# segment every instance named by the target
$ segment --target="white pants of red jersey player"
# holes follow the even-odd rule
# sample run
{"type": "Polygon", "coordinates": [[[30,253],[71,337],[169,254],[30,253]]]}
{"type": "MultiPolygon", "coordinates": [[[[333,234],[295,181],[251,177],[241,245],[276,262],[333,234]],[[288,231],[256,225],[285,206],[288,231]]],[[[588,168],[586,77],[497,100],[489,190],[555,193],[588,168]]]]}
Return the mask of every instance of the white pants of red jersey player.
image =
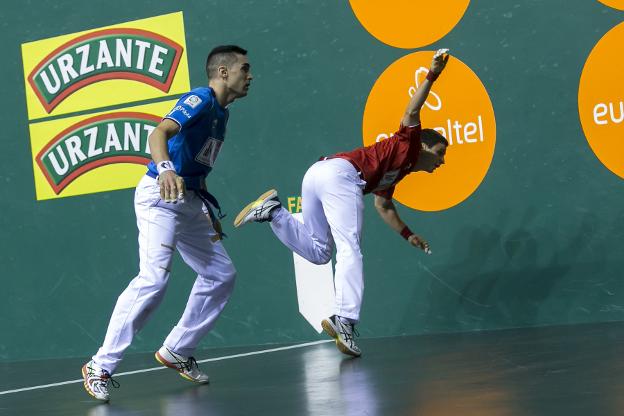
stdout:
{"type": "Polygon", "coordinates": [[[363,213],[363,191],[365,184],[351,163],[343,159],[336,158],[317,162],[309,168],[303,179],[302,186],[302,211],[304,223],[302,224],[292,217],[286,209],[282,208],[272,213],[271,227],[278,238],[289,248],[312,263],[319,264],[327,263],[331,259],[334,242],[336,247],[335,283],[335,314],[349,319],[355,323],[359,321],[364,286],[363,275],[363,264],[360,243],[363,213]]]}
{"type": "Polygon", "coordinates": [[[144,176],[137,187],[135,195],[135,208],[139,233],[140,271],[118,298],[103,344],[92,360],[101,367],[113,374],[123,355],[136,333],[141,329],[163,298],[167,285],[174,253],[176,248],[183,259],[198,275],[181,318],[164,342],[165,346],[176,353],[191,357],[199,342],[213,326],[226,304],[233,289],[236,272],[220,240],[212,241],[216,233],[204,214],[202,200],[193,191],[188,191],[183,202],[172,204],[160,200],[159,186],[156,180],[148,176],[144,176]]]}

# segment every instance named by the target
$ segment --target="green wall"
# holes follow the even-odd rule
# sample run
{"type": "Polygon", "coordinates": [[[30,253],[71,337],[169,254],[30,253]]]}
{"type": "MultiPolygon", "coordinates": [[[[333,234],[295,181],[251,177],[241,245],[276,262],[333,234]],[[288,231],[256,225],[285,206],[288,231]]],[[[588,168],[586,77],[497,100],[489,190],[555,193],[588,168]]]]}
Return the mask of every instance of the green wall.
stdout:
{"type": "MultiPolygon", "coordinates": [[[[204,62],[207,52],[216,44],[235,43],[249,49],[255,77],[249,97],[232,105],[227,140],[208,183],[228,213],[225,244],[239,272],[235,293],[217,326],[201,347],[308,341],[319,337],[298,313],[291,253],[278,242],[266,226],[250,226],[234,231],[230,225],[239,208],[267,187],[276,187],[283,196],[298,195],[303,172],[319,156],[361,145],[362,116],[368,93],[380,73],[393,61],[414,51],[448,47],[479,76],[490,96],[496,114],[497,144],[490,170],[478,190],[462,204],[441,212],[419,212],[400,206],[402,218],[430,241],[435,255],[425,257],[408,246],[381,221],[367,197],[363,243],[367,284],[360,333],[366,337],[624,320],[624,289],[621,278],[624,267],[624,182],[601,164],[588,147],[578,119],[577,97],[580,72],[592,48],[607,31],[624,20],[624,14],[593,0],[472,1],[460,23],[438,43],[414,50],[392,48],[375,39],[359,24],[346,1],[180,1],[176,2],[134,1],[79,2],[63,0],[4,3],[2,32],[4,62],[0,67],[3,89],[0,115],[4,129],[0,163],[1,229],[0,360],[9,361],[54,357],[90,356],[101,343],[116,298],[137,271],[137,234],[132,202],[133,189],[36,202],[35,198],[20,48],[21,43],[183,10],[191,85],[205,85],[204,62]]],[[[175,264],[167,297],[128,352],[151,351],[158,347],[181,313],[195,276],[179,259],[175,264]]],[[[418,30],[418,21],[436,16],[414,16],[414,30],[418,30]]]]}

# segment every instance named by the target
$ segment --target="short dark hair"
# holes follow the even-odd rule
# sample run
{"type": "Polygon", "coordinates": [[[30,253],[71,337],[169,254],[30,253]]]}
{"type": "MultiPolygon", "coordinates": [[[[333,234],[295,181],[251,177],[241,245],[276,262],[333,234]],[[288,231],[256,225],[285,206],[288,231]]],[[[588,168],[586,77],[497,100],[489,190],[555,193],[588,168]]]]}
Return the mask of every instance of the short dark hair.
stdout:
{"type": "Polygon", "coordinates": [[[224,66],[228,67],[236,61],[236,54],[245,55],[247,54],[247,50],[235,45],[222,45],[214,48],[208,55],[206,62],[206,72],[209,79],[215,78],[217,75],[217,71],[220,66],[224,66]]]}
{"type": "Polygon", "coordinates": [[[443,135],[437,131],[433,129],[423,129],[421,132],[421,142],[425,144],[430,147],[432,147],[436,144],[441,143],[448,147],[449,143],[443,135]]]}

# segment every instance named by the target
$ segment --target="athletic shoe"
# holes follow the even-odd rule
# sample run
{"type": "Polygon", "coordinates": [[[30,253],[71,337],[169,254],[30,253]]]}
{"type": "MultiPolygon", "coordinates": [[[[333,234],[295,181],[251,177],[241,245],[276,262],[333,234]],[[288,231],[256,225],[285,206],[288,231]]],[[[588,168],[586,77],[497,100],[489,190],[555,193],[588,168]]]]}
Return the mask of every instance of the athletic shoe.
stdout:
{"type": "Polygon", "coordinates": [[[234,226],[238,227],[250,221],[260,222],[271,221],[271,212],[272,210],[281,206],[281,204],[277,196],[277,190],[271,189],[260,196],[254,201],[248,204],[237,216],[234,222],[234,226]]]}
{"type": "Polygon", "coordinates": [[[119,388],[119,383],[113,380],[109,372],[100,367],[92,360],[91,360],[82,367],[82,374],[84,382],[83,382],[85,390],[93,397],[98,400],[105,401],[109,401],[109,396],[108,387],[109,383],[115,388],[119,388]]]}
{"type": "Polygon", "coordinates": [[[186,357],[176,353],[164,346],[163,346],[155,353],[155,357],[158,362],[165,366],[175,370],[184,378],[190,381],[201,384],[205,384],[209,383],[209,377],[199,369],[198,365],[194,357],[186,357]]]}
{"type": "Polygon", "coordinates": [[[351,356],[358,357],[361,355],[361,349],[355,344],[354,335],[359,336],[353,324],[349,323],[344,323],[338,316],[334,315],[322,321],[322,327],[327,334],[335,340],[337,348],[343,353],[351,356]]]}

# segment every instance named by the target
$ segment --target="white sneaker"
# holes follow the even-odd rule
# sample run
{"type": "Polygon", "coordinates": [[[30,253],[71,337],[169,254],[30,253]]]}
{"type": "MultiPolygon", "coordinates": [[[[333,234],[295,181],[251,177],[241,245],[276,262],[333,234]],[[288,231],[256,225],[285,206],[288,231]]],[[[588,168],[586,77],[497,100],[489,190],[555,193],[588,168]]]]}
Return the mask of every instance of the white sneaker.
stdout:
{"type": "Polygon", "coordinates": [[[338,316],[334,315],[329,318],[323,320],[321,324],[325,332],[331,337],[335,339],[336,345],[337,347],[342,353],[356,357],[361,356],[361,350],[355,343],[354,336],[360,336],[355,329],[353,324],[345,324],[338,316]]]}
{"type": "Polygon", "coordinates": [[[163,346],[155,353],[155,357],[158,362],[165,366],[176,370],[184,378],[190,381],[202,384],[206,384],[209,383],[209,377],[199,369],[198,365],[194,357],[186,357],[176,353],[164,346],[163,346]]]}
{"type": "Polygon", "coordinates": [[[260,196],[255,200],[248,204],[237,216],[234,222],[234,226],[238,227],[250,221],[261,222],[270,221],[271,218],[270,214],[272,210],[281,206],[281,204],[277,196],[277,190],[271,189],[260,196]]]}
{"type": "Polygon", "coordinates": [[[108,384],[112,384],[116,389],[120,384],[113,380],[109,372],[100,367],[92,360],[91,360],[82,367],[82,374],[84,382],[83,382],[85,390],[94,398],[103,401],[108,401],[109,399],[108,384]]]}

